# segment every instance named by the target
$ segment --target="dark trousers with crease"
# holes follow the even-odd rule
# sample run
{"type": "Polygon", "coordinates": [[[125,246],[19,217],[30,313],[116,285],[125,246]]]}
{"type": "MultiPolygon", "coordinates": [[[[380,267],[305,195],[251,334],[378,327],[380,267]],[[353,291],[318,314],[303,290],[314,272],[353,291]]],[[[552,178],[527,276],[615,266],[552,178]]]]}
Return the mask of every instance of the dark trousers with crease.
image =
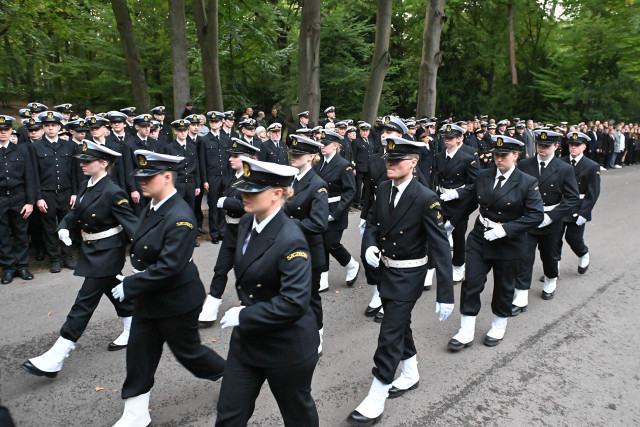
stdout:
{"type": "Polygon", "coordinates": [[[75,302],[67,316],[66,320],[61,329],[60,336],[76,343],[85,330],[103,295],[107,296],[113,305],[119,317],[128,317],[133,315],[133,304],[129,301],[120,301],[114,298],[111,293],[112,288],[119,284],[119,280],[114,277],[105,277],[95,278],[87,277],[77,295],[75,302]]]}
{"type": "Polygon", "coordinates": [[[8,195],[0,195],[0,266],[6,271],[14,271],[28,266],[29,256],[29,247],[28,234],[29,218],[24,218],[20,212],[25,204],[25,196],[21,193],[8,195]]]}
{"type": "Polygon", "coordinates": [[[341,240],[344,230],[327,230],[324,234],[323,241],[324,239],[325,259],[325,265],[323,271],[329,271],[329,255],[333,256],[344,268],[351,260],[351,255],[341,243],[341,240]]]}
{"type": "Polygon", "coordinates": [[[165,341],[178,361],[196,377],[215,381],[221,377],[225,369],[225,361],[216,352],[202,344],[198,330],[198,317],[202,307],[197,308],[185,314],[170,318],[152,319],[133,317],[126,357],[127,363],[127,374],[122,391],[122,398],[125,399],[148,393],[153,386],[155,373],[161,357],[165,341]]]}
{"type": "Polygon", "coordinates": [[[224,235],[226,227],[225,212],[223,209],[217,208],[217,200],[223,195],[224,189],[223,176],[216,176],[211,180],[209,182],[209,191],[207,195],[207,200],[209,209],[208,213],[209,221],[209,233],[213,241],[214,239],[221,240],[224,235]]]}
{"type": "Polygon", "coordinates": [[[227,224],[227,229],[220,248],[214,269],[214,275],[211,282],[209,294],[215,298],[221,299],[226,287],[228,273],[233,267],[238,225],[236,224],[227,224]]]}
{"type": "Polygon", "coordinates": [[[310,306],[316,317],[318,329],[319,330],[323,328],[323,313],[321,297],[319,292],[320,286],[320,279],[322,271],[322,267],[312,268],[312,289],[310,301],[310,306]]]}
{"type": "Polygon", "coordinates": [[[59,241],[56,229],[59,222],[70,212],[70,205],[71,189],[57,192],[53,191],[42,191],[42,197],[47,205],[47,213],[41,213],[41,221],[43,229],[43,235],[44,245],[50,262],[59,261],[62,259],[68,259],[72,257],[72,248],[59,241]]]}
{"type": "Polygon", "coordinates": [[[564,238],[576,256],[581,257],[588,253],[588,248],[584,242],[584,237],[585,225],[578,226],[575,222],[567,223],[566,221],[563,225],[563,230],[558,241],[558,254],[560,259],[563,244],[562,237],[564,234],[564,238]]]}
{"type": "Polygon", "coordinates": [[[536,256],[536,246],[539,250],[543,267],[544,275],[549,278],[558,278],[558,261],[560,261],[560,255],[558,241],[563,234],[557,233],[553,233],[542,235],[534,235],[527,232],[525,256],[520,262],[515,288],[521,290],[527,290],[531,288],[532,275],[536,256]]]}

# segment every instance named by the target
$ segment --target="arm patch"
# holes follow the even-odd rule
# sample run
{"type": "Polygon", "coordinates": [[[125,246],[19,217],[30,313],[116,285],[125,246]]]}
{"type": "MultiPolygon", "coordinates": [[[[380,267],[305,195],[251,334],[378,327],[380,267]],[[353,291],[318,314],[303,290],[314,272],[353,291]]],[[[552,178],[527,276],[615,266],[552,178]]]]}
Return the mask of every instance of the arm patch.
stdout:
{"type": "Polygon", "coordinates": [[[308,259],[308,254],[305,252],[301,251],[297,251],[290,254],[286,257],[287,261],[289,261],[297,257],[301,257],[305,259],[308,259]]]}
{"type": "Polygon", "coordinates": [[[186,221],[176,222],[176,226],[186,226],[190,228],[191,229],[193,229],[195,227],[189,222],[186,221]]]}
{"type": "Polygon", "coordinates": [[[432,209],[437,206],[440,206],[440,202],[436,202],[432,204],[431,204],[429,208],[432,209]]]}
{"type": "Polygon", "coordinates": [[[127,199],[123,199],[119,201],[118,200],[117,204],[120,205],[124,203],[128,203],[128,200],[127,199]]]}
{"type": "Polygon", "coordinates": [[[327,189],[323,187],[323,188],[318,189],[317,192],[319,193],[324,192],[328,194],[328,193],[327,189]]]}

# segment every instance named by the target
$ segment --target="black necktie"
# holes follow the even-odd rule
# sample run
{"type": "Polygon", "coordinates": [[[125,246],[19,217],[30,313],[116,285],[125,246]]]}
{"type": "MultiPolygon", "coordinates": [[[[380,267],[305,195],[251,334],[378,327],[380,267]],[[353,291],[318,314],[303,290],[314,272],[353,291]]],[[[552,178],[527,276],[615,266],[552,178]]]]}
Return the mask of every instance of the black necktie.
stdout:
{"type": "Polygon", "coordinates": [[[251,233],[250,236],[249,243],[248,241],[247,246],[243,254],[245,254],[247,250],[248,250],[252,243],[253,242],[254,242],[259,233],[258,234],[257,228],[253,228],[251,233]]]}
{"type": "Polygon", "coordinates": [[[542,176],[544,171],[545,171],[545,162],[540,162],[540,176],[542,176]]]}
{"type": "Polygon", "coordinates": [[[0,153],[1,151],[3,158],[6,155],[7,147],[0,147],[0,153]]]}
{"type": "Polygon", "coordinates": [[[445,159],[446,164],[449,164],[450,160],[451,162],[451,157],[447,156],[446,157],[446,161],[445,159]]]}
{"type": "Polygon", "coordinates": [[[389,209],[390,213],[393,213],[395,206],[395,200],[398,192],[398,188],[396,186],[392,186],[390,202],[389,203],[389,209]]]}
{"type": "Polygon", "coordinates": [[[574,159],[571,160],[571,164],[574,168],[576,165],[576,160],[574,159]]]}
{"type": "Polygon", "coordinates": [[[498,179],[498,183],[496,185],[494,189],[494,191],[497,190],[501,188],[503,184],[506,179],[503,174],[496,179],[498,179]]]}

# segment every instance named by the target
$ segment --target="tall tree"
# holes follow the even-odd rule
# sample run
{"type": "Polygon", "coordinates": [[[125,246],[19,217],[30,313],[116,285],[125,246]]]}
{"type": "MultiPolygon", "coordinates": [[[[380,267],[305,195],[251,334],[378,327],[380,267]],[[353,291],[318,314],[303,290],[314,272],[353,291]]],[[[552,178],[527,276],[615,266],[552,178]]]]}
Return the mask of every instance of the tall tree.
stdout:
{"type": "Polygon", "coordinates": [[[309,110],[310,118],[310,122],[314,124],[318,123],[321,97],[319,80],[320,60],[321,8],[321,0],[304,0],[301,17],[299,42],[298,61],[298,90],[299,106],[301,111],[309,110]]]}
{"type": "Polygon", "coordinates": [[[440,50],[440,43],[442,28],[446,18],[444,11],[444,6],[445,0],[429,0],[426,12],[423,39],[422,57],[420,69],[417,109],[417,117],[430,117],[435,115],[436,105],[436,97],[437,93],[436,86],[438,69],[442,61],[442,56],[440,50]]]}
{"type": "Polygon", "coordinates": [[[205,7],[205,0],[193,0],[192,5],[196,30],[202,58],[202,70],[205,88],[206,105],[208,110],[224,111],[221,81],[219,67],[218,44],[219,40],[218,33],[218,0],[208,0],[208,8],[205,7]]]}
{"type": "Polygon", "coordinates": [[[391,63],[391,57],[389,51],[389,46],[391,34],[391,29],[392,7],[393,0],[377,0],[377,7],[376,30],[374,52],[371,64],[371,68],[367,87],[365,92],[363,104],[362,115],[362,120],[372,123],[376,117],[382,92],[384,80],[391,63]]]}
{"type": "Polygon", "coordinates": [[[515,41],[514,26],[513,5],[512,1],[507,4],[508,19],[509,31],[509,44],[510,58],[511,76],[512,84],[517,86],[518,82],[516,64],[516,58],[515,41]]]}
{"type": "Polygon", "coordinates": [[[189,70],[187,53],[186,24],[184,0],[169,0],[169,13],[170,41],[172,53],[172,59],[174,118],[179,118],[186,104],[190,99],[190,91],[189,70]]]}
{"type": "Polygon", "coordinates": [[[149,111],[149,95],[144,71],[141,64],[141,60],[138,48],[137,41],[126,0],[112,0],[111,3],[124,52],[127,68],[130,78],[133,97],[136,108],[140,111],[149,111]]]}

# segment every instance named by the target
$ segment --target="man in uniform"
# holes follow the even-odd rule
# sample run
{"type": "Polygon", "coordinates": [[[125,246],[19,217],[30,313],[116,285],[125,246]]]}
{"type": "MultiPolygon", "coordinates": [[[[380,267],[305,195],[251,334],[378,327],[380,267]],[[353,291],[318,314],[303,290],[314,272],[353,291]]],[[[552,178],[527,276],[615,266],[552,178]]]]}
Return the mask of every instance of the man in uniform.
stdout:
{"type": "Polygon", "coordinates": [[[165,106],[158,106],[151,109],[151,114],[153,114],[154,119],[159,122],[160,131],[157,139],[160,144],[166,144],[170,143],[173,139],[173,135],[170,124],[164,122],[165,118],[165,106]]]}
{"type": "Polygon", "coordinates": [[[378,270],[380,294],[385,313],[380,329],[377,348],[374,356],[373,381],[367,396],[347,420],[351,425],[374,425],[383,413],[386,397],[396,398],[408,391],[417,388],[419,379],[415,346],[410,326],[412,310],[421,295],[427,270],[427,251],[429,251],[436,265],[438,277],[438,294],[436,298],[436,312],[440,312],[440,321],[444,321],[454,309],[454,298],[449,246],[437,196],[413,178],[413,171],[417,164],[419,149],[424,143],[405,140],[398,137],[387,138],[388,143],[386,157],[387,173],[390,180],[382,183],[376,193],[376,201],[370,211],[362,242],[367,263],[378,270]],[[399,364],[403,364],[400,376],[394,382],[394,375],[399,364]]]}
{"type": "MultiPolygon", "coordinates": [[[[185,118],[189,123],[189,127],[187,135],[187,140],[195,144],[197,150],[198,156],[201,151],[202,141],[199,134],[200,126],[200,116],[197,114],[192,114],[185,117],[185,118]]],[[[201,184],[199,194],[195,197],[194,208],[195,215],[199,233],[204,234],[202,227],[204,217],[202,209],[202,200],[206,192],[202,186],[202,172],[200,169],[200,159],[198,157],[200,177],[199,180],[201,184]]]]}
{"type": "Polygon", "coordinates": [[[75,150],[74,142],[59,139],[58,134],[62,117],[58,112],[46,111],[39,115],[39,119],[43,123],[45,135],[42,139],[32,145],[32,152],[35,156],[36,173],[40,180],[40,186],[36,196],[38,210],[42,213],[41,218],[43,230],[45,248],[51,263],[50,272],[55,273],[61,272],[61,260],[66,268],[75,269],[75,262],[72,257],[71,248],[65,245],[60,245],[56,229],[60,220],[74,207],[78,188],[75,159],[73,157],[75,150]]]}
{"type": "Polygon", "coordinates": [[[356,185],[356,193],[354,197],[354,206],[359,209],[362,209],[362,187],[368,173],[368,168],[369,160],[374,152],[373,141],[369,138],[371,127],[369,123],[363,122],[358,125],[360,135],[355,140],[353,143],[353,159],[355,163],[356,177],[355,175],[356,185]]]}
{"type": "Polygon", "coordinates": [[[336,117],[335,108],[334,106],[330,106],[325,109],[324,112],[326,116],[326,119],[321,121],[319,124],[324,128],[325,128],[326,124],[332,122],[330,123],[335,123],[336,117]]]}
{"type": "MultiPolygon", "coordinates": [[[[240,133],[240,139],[260,149],[258,160],[266,161],[266,150],[263,145],[262,141],[255,135],[255,131],[257,124],[255,119],[250,118],[240,122],[238,126],[240,133]]],[[[227,148],[231,146],[231,141],[227,141],[227,148]]]]}
{"type": "Polygon", "coordinates": [[[67,125],[70,120],[71,116],[72,112],[73,114],[72,108],[72,104],[68,103],[58,105],[54,106],[54,109],[61,114],[62,118],[61,123],[61,129],[67,129],[67,125]]]}
{"type": "Polygon", "coordinates": [[[309,111],[303,111],[298,114],[298,122],[290,126],[287,134],[286,143],[287,147],[291,147],[292,140],[291,135],[294,135],[298,129],[307,129],[309,122],[309,111]]]}
{"type": "Polygon", "coordinates": [[[515,292],[512,310],[512,315],[517,315],[525,311],[528,304],[528,292],[531,286],[533,267],[536,256],[536,246],[539,250],[545,277],[545,284],[542,294],[542,299],[550,301],[554,296],[558,274],[558,264],[560,257],[558,250],[558,241],[561,237],[564,217],[573,215],[579,202],[578,190],[573,168],[566,163],[555,157],[555,152],[564,135],[548,130],[535,130],[537,149],[537,157],[523,160],[518,163],[518,168],[524,172],[538,179],[539,190],[544,204],[544,219],[537,228],[528,232],[525,256],[519,263],[518,274],[516,279],[515,292]]]}
{"type": "MultiPolygon", "coordinates": [[[[198,153],[196,143],[188,140],[187,136],[190,123],[187,119],[180,119],[170,123],[176,135],[175,140],[167,145],[164,149],[164,153],[175,156],[179,156],[184,158],[178,171],[176,180],[174,184],[178,193],[187,203],[191,209],[195,211],[195,197],[200,194],[201,180],[201,175],[199,165],[198,153]]],[[[195,246],[200,246],[197,242],[195,246]]]]}
{"type": "Polygon", "coordinates": [[[28,219],[33,210],[36,193],[36,177],[30,148],[24,144],[12,144],[9,140],[15,119],[10,116],[0,115],[0,260],[0,265],[3,269],[2,278],[0,282],[4,285],[11,283],[16,274],[25,280],[33,280],[33,275],[28,271],[29,251],[28,228],[28,219]]]}
{"type": "Polygon", "coordinates": [[[136,115],[136,107],[127,107],[119,110],[121,112],[127,115],[127,119],[125,125],[125,131],[128,135],[132,137],[135,135],[136,131],[135,129],[133,120],[136,115]]]}
{"type": "MultiPolygon", "coordinates": [[[[107,118],[111,113],[111,119],[102,118],[97,116],[91,116],[86,122],[89,127],[91,134],[94,143],[108,148],[118,153],[122,154],[124,146],[119,141],[118,137],[108,131],[107,127],[112,119],[116,127],[120,129],[122,134],[124,134],[124,121],[127,117],[122,113],[116,111],[107,114],[107,118]],[[120,123],[115,124],[119,119],[120,123]]],[[[124,190],[126,186],[125,166],[122,159],[123,156],[118,156],[113,160],[113,164],[109,173],[111,181],[124,190]]],[[[82,182],[88,179],[88,175],[83,175],[80,167],[78,182],[82,182]]],[[[82,146],[75,145],[77,149],[76,154],[81,154],[82,146]]]]}
{"type": "Polygon", "coordinates": [[[280,123],[274,123],[269,125],[267,129],[269,139],[262,143],[265,154],[265,161],[284,165],[288,165],[289,163],[286,144],[281,140],[282,128],[280,123]]]}
{"type": "MultiPolygon", "coordinates": [[[[150,137],[150,129],[152,120],[152,116],[148,114],[142,114],[134,117],[134,125],[136,132],[133,138],[124,141],[128,146],[128,153],[131,163],[131,168],[134,169],[138,167],[138,159],[134,154],[134,150],[142,149],[157,152],[161,152],[158,141],[150,137]]],[[[149,202],[149,199],[143,196],[139,183],[134,179],[127,184],[128,190],[132,190],[130,194],[133,209],[135,214],[139,216],[149,202]]],[[[123,156],[128,155],[123,152],[123,156]]]]}
{"type": "MultiPolygon", "coordinates": [[[[24,124],[24,120],[22,120],[21,123],[22,124],[17,130],[18,144],[21,144],[29,142],[28,132],[24,124]]],[[[31,118],[31,114],[29,108],[24,108],[19,110],[20,119],[27,119],[31,118]]]]}
{"type": "Polygon", "coordinates": [[[126,132],[128,116],[124,113],[117,111],[110,111],[105,117],[109,121],[111,128],[111,132],[106,138],[106,146],[122,154],[122,156],[117,157],[111,171],[112,180],[124,190],[129,193],[135,190],[135,183],[132,174],[133,168],[132,159],[128,152],[129,148],[127,143],[132,137],[126,132]]]}
{"type": "Polygon", "coordinates": [[[239,134],[233,128],[235,121],[235,116],[234,111],[227,111],[223,113],[224,119],[222,125],[221,132],[223,136],[227,139],[229,146],[231,145],[231,138],[239,138],[239,134]]]}

